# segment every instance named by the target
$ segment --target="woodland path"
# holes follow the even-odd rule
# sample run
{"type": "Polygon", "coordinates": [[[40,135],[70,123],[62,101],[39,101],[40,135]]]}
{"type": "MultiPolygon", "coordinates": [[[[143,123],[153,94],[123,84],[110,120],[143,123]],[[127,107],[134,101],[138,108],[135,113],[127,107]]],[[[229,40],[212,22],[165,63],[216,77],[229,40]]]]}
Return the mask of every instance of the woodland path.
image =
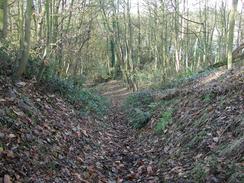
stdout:
{"type": "Polygon", "coordinates": [[[102,95],[106,96],[110,99],[112,104],[110,112],[109,112],[107,121],[108,125],[104,134],[99,140],[101,140],[100,144],[101,144],[100,160],[98,160],[97,167],[100,167],[100,171],[103,172],[104,178],[108,180],[105,181],[112,183],[121,182],[129,183],[136,182],[142,182],[153,183],[160,182],[160,178],[158,169],[156,168],[155,164],[146,151],[143,150],[143,144],[137,140],[138,134],[139,134],[137,130],[131,128],[128,124],[126,116],[124,113],[121,105],[126,96],[130,93],[119,81],[111,81],[101,85],[99,90],[101,91],[102,95]]]}

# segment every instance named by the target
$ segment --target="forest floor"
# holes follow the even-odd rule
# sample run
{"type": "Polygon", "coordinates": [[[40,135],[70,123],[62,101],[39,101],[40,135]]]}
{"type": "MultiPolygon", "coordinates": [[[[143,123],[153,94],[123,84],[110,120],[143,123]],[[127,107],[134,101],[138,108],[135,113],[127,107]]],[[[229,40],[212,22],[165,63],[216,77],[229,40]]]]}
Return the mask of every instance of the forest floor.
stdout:
{"type": "Polygon", "coordinates": [[[153,183],[160,182],[160,177],[159,172],[156,165],[157,161],[153,156],[149,156],[148,152],[143,148],[144,144],[138,141],[137,137],[140,132],[138,130],[134,129],[128,124],[128,120],[123,108],[122,109],[122,104],[125,99],[131,92],[123,86],[123,83],[119,81],[110,81],[100,85],[98,87],[102,95],[107,96],[110,100],[112,105],[108,115],[107,121],[107,127],[104,133],[103,132],[99,139],[101,146],[98,153],[102,154],[102,156],[97,156],[100,168],[102,170],[104,177],[104,182],[125,182],[129,183],[136,182],[142,182],[153,183]],[[142,148],[138,148],[139,145],[142,148]]]}
{"type": "Polygon", "coordinates": [[[31,182],[42,183],[46,182],[109,183],[127,183],[140,182],[147,183],[170,182],[207,182],[211,183],[232,182],[243,182],[244,150],[243,120],[244,108],[244,78],[243,67],[233,71],[212,73],[207,76],[187,83],[183,86],[155,92],[155,99],[157,103],[167,100],[167,105],[159,105],[155,109],[147,126],[143,130],[132,129],[122,105],[123,101],[131,93],[118,81],[112,81],[99,85],[99,92],[111,99],[111,107],[108,114],[103,119],[81,116],[76,112],[75,108],[58,95],[46,92],[35,86],[35,81],[26,81],[12,84],[11,79],[5,76],[0,76],[0,182],[8,183],[15,182],[31,182]],[[174,115],[171,123],[161,134],[155,133],[154,128],[155,124],[160,118],[161,113],[169,108],[174,108],[174,115]]]}

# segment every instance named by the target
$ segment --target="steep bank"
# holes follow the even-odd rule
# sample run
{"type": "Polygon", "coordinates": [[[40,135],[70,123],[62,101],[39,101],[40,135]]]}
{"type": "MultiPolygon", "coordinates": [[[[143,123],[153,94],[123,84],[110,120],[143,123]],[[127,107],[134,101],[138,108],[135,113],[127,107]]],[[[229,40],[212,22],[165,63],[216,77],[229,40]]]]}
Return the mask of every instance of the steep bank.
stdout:
{"type": "Polygon", "coordinates": [[[72,105],[56,94],[48,93],[35,86],[35,81],[26,81],[13,85],[9,77],[1,76],[0,83],[0,121],[0,166],[0,177],[4,183],[15,182],[82,182],[86,183],[107,182],[143,182],[147,183],[168,182],[243,182],[243,142],[244,132],[243,120],[244,108],[243,104],[244,82],[243,67],[230,71],[214,72],[203,77],[189,81],[179,87],[167,89],[139,92],[140,97],[136,98],[137,94],[132,94],[132,99],[137,103],[133,107],[145,113],[149,113],[150,117],[145,127],[140,129],[132,128],[130,116],[126,112],[130,106],[126,106],[124,100],[128,100],[129,91],[124,88],[120,82],[112,81],[99,86],[101,93],[111,99],[111,106],[107,115],[100,118],[95,117],[91,114],[85,116],[77,110],[77,104],[72,105]],[[141,109],[136,100],[145,98],[145,94],[151,96],[141,109]]]}

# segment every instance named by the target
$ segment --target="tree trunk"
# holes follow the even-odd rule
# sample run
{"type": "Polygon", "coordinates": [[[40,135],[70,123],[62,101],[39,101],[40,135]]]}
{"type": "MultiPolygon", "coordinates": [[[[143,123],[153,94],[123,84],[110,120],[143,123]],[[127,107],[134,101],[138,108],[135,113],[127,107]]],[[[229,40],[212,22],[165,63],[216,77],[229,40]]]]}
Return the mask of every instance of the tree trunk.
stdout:
{"type": "Polygon", "coordinates": [[[233,43],[234,35],[235,19],[236,11],[237,13],[237,8],[238,0],[232,0],[232,6],[230,14],[229,27],[228,45],[227,58],[227,68],[230,69],[232,68],[232,58],[233,60],[232,55],[233,43]]]}
{"type": "Polygon", "coordinates": [[[31,32],[31,24],[32,6],[32,0],[27,0],[26,6],[25,19],[25,24],[24,39],[23,48],[19,48],[22,49],[22,53],[21,54],[19,66],[16,72],[16,79],[20,79],[20,78],[24,72],[25,72],[28,59],[29,53],[30,44],[31,32]]]}
{"type": "Polygon", "coordinates": [[[8,27],[8,0],[3,0],[3,17],[2,24],[3,22],[2,33],[2,38],[3,38],[5,39],[7,35],[8,27]]]}

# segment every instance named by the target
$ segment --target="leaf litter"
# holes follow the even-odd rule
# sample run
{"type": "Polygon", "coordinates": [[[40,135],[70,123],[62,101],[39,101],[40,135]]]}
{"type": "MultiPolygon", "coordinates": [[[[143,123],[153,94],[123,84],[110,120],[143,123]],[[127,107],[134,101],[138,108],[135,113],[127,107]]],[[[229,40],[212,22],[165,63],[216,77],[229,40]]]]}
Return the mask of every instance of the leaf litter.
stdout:
{"type": "MultiPolygon", "coordinates": [[[[127,118],[120,105],[125,95],[121,98],[111,96],[112,106],[105,121],[99,120],[92,117],[81,117],[73,106],[57,95],[47,93],[29,81],[20,82],[15,86],[11,84],[10,77],[0,77],[0,167],[0,182],[8,183],[15,182],[51,182],[116,183],[123,182],[127,183],[138,182],[152,183],[167,182],[242,182],[243,178],[243,141],[244,85],[243,68],[236,71],[230,71],[221,77],[206,83],[203,78],[188,83],[184,86],[169,91],[165,94],[155,95],[158,101],[167,100],[177,97],[178,101],[170,106],[176,109],[173,115],[173,122],[167,126],[161,134],[155,133],[153,129],[165,107],[158,107],[154,112],[146,128],[139,131],[131,128],[128,123],[127,118]],[[235,172],[230,172],[232,168],[235,172]]],[[[106,84],[102,87],[104,91],[108,88],[106,84]]]]}

